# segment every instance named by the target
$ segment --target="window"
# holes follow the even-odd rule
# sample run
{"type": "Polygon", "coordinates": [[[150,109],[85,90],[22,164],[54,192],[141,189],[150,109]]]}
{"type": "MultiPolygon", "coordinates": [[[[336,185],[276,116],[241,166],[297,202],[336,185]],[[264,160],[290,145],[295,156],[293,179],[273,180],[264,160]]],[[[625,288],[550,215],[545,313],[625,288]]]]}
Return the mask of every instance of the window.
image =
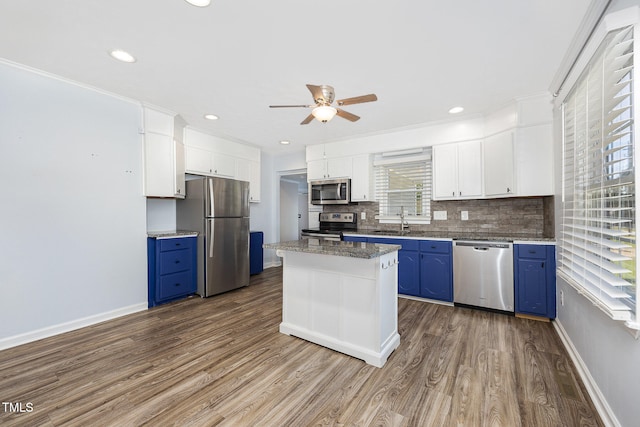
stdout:
{"type": "Polygon", "coordinates": [[[633,106],[634,102],[633,85],[633,26],[608,33],[563,104],[563,197],[562,230],[558,263],[558,273],[583,294],[614,319],[626,321],[629,326],[637,329],[636,316],[637,298],[636,275],[636,200],[635,187],[633,106]]]}
{"type": "Polygon", "coordinates": [[[376,181],[376,198],[379,202],[379,214],[378,219],[382,222],[398,222],[401,213],[404,209],[406,220],[410,223],[430,223],[431,175],[431,149],[427,148],[414,151],[410,154],[405,153],[385,153],[376,156],[374,162],[376,181]]]}

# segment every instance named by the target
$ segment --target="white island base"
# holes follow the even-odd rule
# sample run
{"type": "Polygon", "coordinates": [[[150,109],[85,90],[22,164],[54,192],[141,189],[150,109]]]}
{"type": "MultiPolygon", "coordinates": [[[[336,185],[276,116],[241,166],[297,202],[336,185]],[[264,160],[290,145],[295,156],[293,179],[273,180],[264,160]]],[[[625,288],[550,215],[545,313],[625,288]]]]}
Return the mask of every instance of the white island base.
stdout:
{"type": "Polygon", "coordinates": [[[368,259],[341,256],[278,250],[277,254],[283,258],[283,319],[279,329],[282,333],[295,336],[360,359],[373,366],[382,367],[390,355],[401,343],[397,328],[397,251],[368,259]]]}

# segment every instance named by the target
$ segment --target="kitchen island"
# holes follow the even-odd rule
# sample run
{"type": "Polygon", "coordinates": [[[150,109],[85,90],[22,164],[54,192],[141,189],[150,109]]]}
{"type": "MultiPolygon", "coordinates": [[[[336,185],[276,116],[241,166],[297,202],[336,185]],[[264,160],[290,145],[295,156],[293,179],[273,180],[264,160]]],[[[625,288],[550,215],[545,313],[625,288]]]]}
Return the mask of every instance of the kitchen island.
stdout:
{"type": "Polygon", "coordinates": [[[399,346],[400,338],[397,328],[397,270],[399,245],[393,245],[308,239],[295,241],[265,244],[264,249],[275,249],[277,255],[283,259],[283,317],[279,329],[281,333],[298,337],[363,360],[370,365],[381,367],[385,364],[390,354],[399,346]]]}

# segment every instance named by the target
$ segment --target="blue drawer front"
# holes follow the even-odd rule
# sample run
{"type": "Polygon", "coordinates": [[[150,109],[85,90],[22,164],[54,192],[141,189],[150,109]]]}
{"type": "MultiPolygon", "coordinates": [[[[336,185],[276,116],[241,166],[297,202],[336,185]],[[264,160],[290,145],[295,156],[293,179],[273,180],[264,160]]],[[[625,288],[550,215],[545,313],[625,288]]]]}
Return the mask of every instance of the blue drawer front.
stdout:
{"type": "MultiPolygon", "coordinates": [[[[163,239],[159,240],[160,246],[160,252],[182,249],[189,247],[189,238],[175,238],[173,239],[163,239]]],[[[192,238],[195,239],[195,237],[192,238]]]]}
{"type": "Polygon", "coordinates": [[[186,270],[191,267],[190,261],[191,261],[191,249],[183,249],[181,250],[177,250],[166,252],[161,252],[159,257],[160,271],[160,275],[168,274],[186,270]]]}
{"type": "Polygon", "coordinates": [[[422,252],[437,253],[441,253],[446,254],[452,252],[452,243],[448,241],[420,241],[420,251],[422,252]]]}
{"type": "Polygon", "coordinates": [[[547,255],[547,246],[543,245],[534,245],[520,244],[515,246],[518,252],[517,257],[522,258],[545,259],[547,255]]]}
{"type": "Polygon", "coordinates": [[[157,292],[157,300],[163,300],[195,292],[193,285],[192,274],[189,270],[177,273],[164,275],[160,277],[157,292]]]}

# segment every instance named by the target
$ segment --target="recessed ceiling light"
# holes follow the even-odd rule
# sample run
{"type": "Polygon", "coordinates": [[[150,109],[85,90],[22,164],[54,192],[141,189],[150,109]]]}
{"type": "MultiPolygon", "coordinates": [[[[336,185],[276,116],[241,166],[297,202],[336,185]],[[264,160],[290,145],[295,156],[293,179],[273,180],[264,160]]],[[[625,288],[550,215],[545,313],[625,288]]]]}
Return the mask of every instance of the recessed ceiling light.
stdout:
{"type": "Polygon", "coordinates": [[[463,107],[462,107],[459,106],[451,108],[448,112],[451,114],[456,114],[460,113],[465,110],[464,109],[463,107]]]}
{"type": "Polygon", "coordinates": [[[127,52],[123,50],[119,49],[114,49],[110,51],[109,52],[110,56],[114,57],[113,58],[123,62],[130,63],[136,62],[136,58],[134,56],[127,52]]]}
{"type": "Polygon", "coordinates": [[[210,5],[211,1],[209,0],[185,0],[190,4],[199,7],[205,7],[210,5]]]}
{"type": "Polygon", "coordinates": [[[212,120],[217,120],[220,118],[216,115],[212,114],[205,114],[204,117],[205,119],[212,120]]]}
{"type": "Polygon", "coordinates": [[[290,141],[286,140],[281,140],[279,143],[282,145],[289,145],[290,143],[290,141]]]}

